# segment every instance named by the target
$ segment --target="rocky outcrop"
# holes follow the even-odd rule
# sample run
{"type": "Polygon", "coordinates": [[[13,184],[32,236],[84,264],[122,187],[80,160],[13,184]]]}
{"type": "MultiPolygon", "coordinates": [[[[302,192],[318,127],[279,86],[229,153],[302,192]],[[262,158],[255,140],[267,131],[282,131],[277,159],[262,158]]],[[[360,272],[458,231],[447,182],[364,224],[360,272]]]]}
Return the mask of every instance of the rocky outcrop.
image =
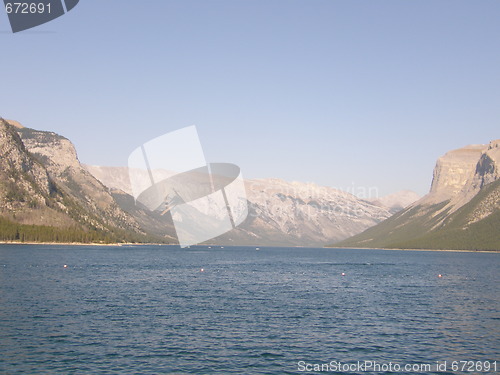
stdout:
{"type": "Polygon", "coordinates": [[[500,140],[495,140],[486,145],[473,145],[449,152],[437,160],[432,184],[429,194],[382,223],[336,245],[354,247],[442,248],[496,250],[500,249],[500,187],[500,140]]]}

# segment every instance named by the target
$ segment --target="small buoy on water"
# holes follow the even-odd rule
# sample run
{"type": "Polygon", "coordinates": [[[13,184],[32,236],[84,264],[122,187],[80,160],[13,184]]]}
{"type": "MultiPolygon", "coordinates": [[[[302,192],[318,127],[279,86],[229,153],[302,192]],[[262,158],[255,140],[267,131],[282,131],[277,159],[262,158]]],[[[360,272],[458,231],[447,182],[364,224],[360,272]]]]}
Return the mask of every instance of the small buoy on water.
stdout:
{"type": "Polygon", "coordinates": [[[204,272],[204,269],[202,268],[201,267],[200,272],[204,272]]]}
{"type": "Polygon", "coordinates": [[[442,278],[442,275],[440,274],[438,274],[438,278],[442,278]]]}
{"type": "Polygon", "coordinates": [[[343,273],[341,273],[341,276],[345,276],[346,275],[343,271],[343,273]]]}
{"type": "Polygon", "coordinates": [[[69,267],[65,264],[62,266],[65,268],[69,267]]]}

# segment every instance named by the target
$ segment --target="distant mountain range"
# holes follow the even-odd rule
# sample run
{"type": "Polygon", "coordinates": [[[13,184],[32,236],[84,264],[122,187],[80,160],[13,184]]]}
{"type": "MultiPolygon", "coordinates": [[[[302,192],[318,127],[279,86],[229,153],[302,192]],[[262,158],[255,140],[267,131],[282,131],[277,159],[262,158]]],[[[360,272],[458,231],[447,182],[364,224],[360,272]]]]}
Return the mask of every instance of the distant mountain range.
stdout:
{"type": "MultiPolygon", "coordinates": [[[[38,241],[125,242],[131,241],[176,243],[176,235],[170,216],[150,211],[145,207],[138,205],[130,194],[127,168],[82,166],[78,160],[75,148],[69,140],[52,132],[40,131],[24,127],[17,122],[0,119],[0,240],[38,241]]],[[[350,237],[388,218],[395,212],[418,198],[417,194],[406,191],[385,198],[366,200],[341,191],[308,183],[288,182],[277,179],[245,181],[249,208],[248,219],[234,230],[208,242],[215,244],[296,246],[320,246],[350,237]]]]}
{"type": "MultiPolygon", "coordinates": [[[[289,182],[278,179],[245,180],[249,210],[248,218],[237,228],[207,243],[226,245],[324,246],[329,243],[339,247],[455,249],[500,250],[500,139],[487,145],[473,145],[449,152],[437,161],[430,193],[420,199],[412,191],[404,191],[381,198],[361,199],[346,192],[309,183],[289,182]]],[[[55,133],[26,128],[14,121],[0,120],[0,240],[58,242],[149,242],[176,243],[176,233],[170,216],[151,211],[135,202],[131,194],[127,167],[82,166],[78,160],[75,148],[69,140],[55,133]]]]}
{"type": "MultiPolygon", "coordinates": [[[[323,246],[331,241],[344,239],[353,235],[388,218],[395,211],[419,198],[416,193],[405,191],[400,194],[394,194],[386,200],[371,201],[358,198],[346,192],[310,183],[288,182],[278,179],[245,180],[249,210],[248,218],[238,227],[232,231],[209,242],[215,244],[294,246],[323,246]]],[[[86,166],[84,167],[106,186],[110,188],[111,193],[123,209],[141,221],[148,219],[147,228],[157,234],[174,234],[172,224],[166,225],[165,218],[161,219],[157,213],[153,213],[140,209],[142,217],[138,218],[138,208],[134,203],[128,178],[128,168],[122,167],[86,166]]]]}
{"type": "Polygon", "coordinates": [[[500,250],[500,139],[485,145],[472,145],[448,152],[437,161],[430,193],[388,219],[362,233],[335,244],[336,247],[403,248],[489,250],[500,250]]]}

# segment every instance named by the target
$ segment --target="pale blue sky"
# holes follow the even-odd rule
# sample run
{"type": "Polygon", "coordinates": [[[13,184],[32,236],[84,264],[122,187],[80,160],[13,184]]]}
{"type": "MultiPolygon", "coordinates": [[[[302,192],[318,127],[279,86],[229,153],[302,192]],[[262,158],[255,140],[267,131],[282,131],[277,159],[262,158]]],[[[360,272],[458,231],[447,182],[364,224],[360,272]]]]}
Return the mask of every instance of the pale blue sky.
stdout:
{"type": "Polygon", "coordinates": [[[58,132],[75,142],[81,162],[99,165],[126,165],[129,153],[145,141],[175,129],[196,124],[208,160],[238,163],[246,178],[275,177],[343,188],[377,186],[381,195],[408,188],[424,195],[429,187],[436,158],[451,149],[474,143],[485,143],[500,136],[500,1],[395,0],[301,0],[166,1],[81,0],[79,5],[62,18],[28,31],[12,35],[5,12],[0,13],[1,68],[0,73],[0,116],[15,119],[30,127],[58,132]]]}

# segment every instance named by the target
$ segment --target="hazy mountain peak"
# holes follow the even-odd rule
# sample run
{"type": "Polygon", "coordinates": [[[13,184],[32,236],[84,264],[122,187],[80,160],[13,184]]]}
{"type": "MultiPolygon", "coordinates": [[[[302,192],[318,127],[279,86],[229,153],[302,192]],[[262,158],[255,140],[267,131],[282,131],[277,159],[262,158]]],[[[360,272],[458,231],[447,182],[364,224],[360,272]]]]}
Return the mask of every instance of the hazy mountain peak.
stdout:
{"type": "Polygon", "coordinates": [[[410,190],[403,190],[378,198],[369,199],[369,201],[376,205],[388,208],[393,214],[403,209],[420,199],[420,195],[410,190]]]}

